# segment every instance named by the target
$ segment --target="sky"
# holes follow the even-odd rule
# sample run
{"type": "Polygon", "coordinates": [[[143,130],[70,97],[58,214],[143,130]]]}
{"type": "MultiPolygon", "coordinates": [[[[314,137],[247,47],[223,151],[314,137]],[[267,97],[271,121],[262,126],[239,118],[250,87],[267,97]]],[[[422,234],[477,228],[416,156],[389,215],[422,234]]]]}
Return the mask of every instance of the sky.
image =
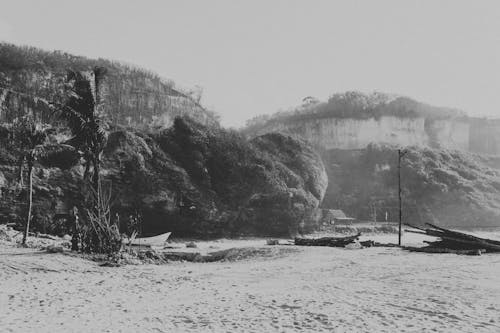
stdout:
{"type": "Polygon", "coordinates": [[[52,50],[56,49],[79,55],[117,59],[149,69],[185,88],[199,86],[203,88],[202,104],[220,114],[223,126],[240,127],[250,118],[299,105],[304,97],[309,96],[326,99],[334,93],[355,90],[366,92],[378,91],[404,95],[435,105],[461,108],[473,116],[500,116],[500,0],[376,0],[357,1],[313,0],[111,0],[0,0],[0,40],[52,50]]]}

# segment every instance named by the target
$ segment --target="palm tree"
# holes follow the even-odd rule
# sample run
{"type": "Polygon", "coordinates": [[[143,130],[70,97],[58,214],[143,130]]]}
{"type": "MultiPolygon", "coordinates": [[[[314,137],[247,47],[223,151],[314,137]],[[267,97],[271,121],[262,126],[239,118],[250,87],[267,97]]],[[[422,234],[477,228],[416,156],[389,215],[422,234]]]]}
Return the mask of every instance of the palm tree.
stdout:
{"type": "Polygon", "coordinates": [[[33,190],[33,166],[39,154],[43,152],[43,145],[46,141],[47,137],[45,131],[41,126],[37,126],[32,118],[24,117],[16,125],[15,134],[17,143],[21,149],[20,168],[20,173],[19,171],[21,187],[23,184],[23,169],[25,164],[27,164],[28,180],[27,203],[28,206],[27,215],[23,237],[22,244],[25,245],[29,231],[31,218],[32,218],[33,190]]]}
{"type": "Polygon", "coordinates": [[[69,98],[65,105],[60,110],[60,117],[66,121],[73,135],[71,139],[67,142],[80,151],[85,161],[84,180],[91,180],[91,188],[89,192],[88,205],[90,209],[86,210],[85,224],[82,230],[82,250],[90,252],[116,252],[121,246],[121,238],[117,225],[111,224],[110,213],[110,206],[111,190],[107,194],[101,187],[100,172],[101,156],[107,140],[108,125],[103,108],[102,97],[103,93],[101,88],[106,69],[97,67],[90,72],[69,72],[68,77],[70,89],[69,98]],[[92,167],[92,175],[89,174],[92,167]]]}
{"type": "Polygon", "coordinates": [[[68,145],[58,144],[53,144],[48,142],[49,135],[52,130],[50,126],[44,126],[35,122],[32,117],[27,116],[20,119],[15,125],[14,130],[15,140],[20,148],[20,156],[21,154],[19,169],[20,183],[23,187],[23,171],[25,163],[27,167],[28,182],[27,187],[27,216],[23,235],[22,244],[25,245],[28,236],[32,217],[33,197],[33,174],[36,163],[42,159],[48,159],[52,155],[57,154],[64,150],[75,150],[68,145]]]}
{"type": "Polygon", "coordinates": [[[100,190],[100,172],[101,156],[105,145],[107,134],[107,123],[104,118],[101,87],[104,76],[106,72],[105,68],[96,67],[90,72],[69,71],[68,76],[68,80],[71,86],[68,101],[60,110],[60,117],[66,121],[74,136],[67,142],[80,151],[85,160],[85,166],[84,179],[88,179],[90,175],[90,169],[92,166],[92,172],[91,181],[93,189],[97,194],[97,202],[99,202],[100,190]]]}

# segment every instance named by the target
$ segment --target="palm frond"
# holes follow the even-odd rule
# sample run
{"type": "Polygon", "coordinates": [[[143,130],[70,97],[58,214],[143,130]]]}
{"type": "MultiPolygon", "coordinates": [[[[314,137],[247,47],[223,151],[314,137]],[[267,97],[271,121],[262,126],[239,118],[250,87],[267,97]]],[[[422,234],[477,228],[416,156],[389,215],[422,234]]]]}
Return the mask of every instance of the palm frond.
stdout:
{"type": "Polygon", "coordinates": [[[68,169],[78,164],[82,155],[76,148],[70,145],[64,144],[52,144],[48,145],[46,144],[37,146],[33,151],[33,157],[37,162],[45,167],[56,167],[62,169],[68,169]]]}

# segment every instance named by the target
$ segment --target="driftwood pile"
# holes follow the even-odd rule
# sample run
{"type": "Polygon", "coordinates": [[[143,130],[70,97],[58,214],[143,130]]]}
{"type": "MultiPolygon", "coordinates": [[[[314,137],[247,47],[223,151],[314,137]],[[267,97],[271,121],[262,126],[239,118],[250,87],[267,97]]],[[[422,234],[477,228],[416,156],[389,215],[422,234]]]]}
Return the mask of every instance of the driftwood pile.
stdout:
{"type": "Polygon", "coordinates": [[[450,253],[472,255],[481,255],[481,253],[490,252],[500,252],[500,241],[482,238],[464,233],[451,230],[427,223],[430,228],[423,228],[407,224],[411,227],[418,230],[413,230],[405,229],[406,232],[416,233],[440,238],[441,239],[433,242],[423,241],[429,245],[423,247],[402,247],[405,249],[414,252],[439,253],[450,253]]]}
{"type": "MultiPolygon", "coordinates": [[[[342,237],[334,237],[310,238],[295,238],[294,245],[303,246],[316,246],[339,247],[345,247],[350,244],[358,241],[362,233],[358,233],[358,234],[350,236],[342,237]]],[[[359,241],[359,245],[361,245],[361,248],[374,247],[397,247],[397,244],[387,243],[382,243],[376,242],[372,240],[368,240],[364,241],[359,241]]]]}
{"type": "Polygon", "coordinates": [[[350,236],[342,237],[325,237],[313,239],[314,238],[295,238],[294,244],[301,246],[318,246],[339,247],[343,247],[358,240],[361,235],[359,232],[358,234],[350,236]]]}

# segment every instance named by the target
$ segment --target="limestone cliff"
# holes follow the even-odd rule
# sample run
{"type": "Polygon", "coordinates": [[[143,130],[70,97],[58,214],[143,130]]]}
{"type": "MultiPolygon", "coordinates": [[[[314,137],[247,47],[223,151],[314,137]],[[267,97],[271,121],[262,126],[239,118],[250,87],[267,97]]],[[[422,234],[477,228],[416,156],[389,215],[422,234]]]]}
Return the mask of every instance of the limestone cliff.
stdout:
{"type": "Polygon", "coordinates": [[[351,92],[332,96],[328,102],[315,102],[304,105],[288,112],[279,113],[269,117],[259,117],[250,121],[245,131],[253,136],[271,132],[282,132],[300,135],[315,145],[324,149],[363,149],[370,143],[455,149],[467,152],[494,155],[500,155],[500,120],[481,119],[468,117],[463,113],[452,109],[434,107],[403,97],[393,97],[381,94],[369,95],[351,92]]]}

